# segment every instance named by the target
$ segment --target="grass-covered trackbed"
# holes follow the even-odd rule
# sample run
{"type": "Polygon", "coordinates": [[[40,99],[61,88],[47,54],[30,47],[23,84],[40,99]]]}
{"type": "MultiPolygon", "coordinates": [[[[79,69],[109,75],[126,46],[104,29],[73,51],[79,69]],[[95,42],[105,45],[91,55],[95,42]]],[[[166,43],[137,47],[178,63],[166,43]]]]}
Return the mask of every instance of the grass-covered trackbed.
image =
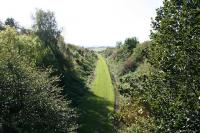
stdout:
{"type": "MultiPolygon", "coordinates": [[[[105,99],[106,100],[114,104],[114,89],[112,83],[112,82],[108,68],[108,67],[104,59],[101,55],[98,55],[98,60],[95,73],[96,74],[95,77],[96,75],[94,82],[92,83],[91,90],[95,95],[105,99]]],[[[112,106],[108,106],[109,109],[112,110],[113,110],[113,104],[112,106]]]]}
{"type": "Polygon", "coordinates": [[[111,79],[107,64],[106,63],[104,58],[100,55],[98,55],[98,61],[96,66],[94,79],[91,85],[90,90],[91,93],[87,95],[87,96],[82,103],[81,108],[83,109],[84,113],[81,117],[81,125],[82,123],[80,130],[81,133],[108,133],[113,132],[113,122],[109,119],[109,115],[113,110],[114,112],[114,90],[111,79]]]}

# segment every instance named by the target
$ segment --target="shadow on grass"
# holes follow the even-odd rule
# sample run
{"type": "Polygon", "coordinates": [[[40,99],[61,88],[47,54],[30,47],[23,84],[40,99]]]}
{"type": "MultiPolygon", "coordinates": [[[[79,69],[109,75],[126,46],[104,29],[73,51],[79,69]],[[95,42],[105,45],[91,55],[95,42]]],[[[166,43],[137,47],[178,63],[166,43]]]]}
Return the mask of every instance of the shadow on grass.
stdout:
{"type": "Polygon", "coordinates": [[[81,103],[79,110],[80,108],[80,113],[81,113],[79,122],[81,127],[79,128],[78,132],[81,133],[110,133],[114,132],[113,124],[112,120],[109,119],[109,116],[112,112],[113,111],[108,108],[114,106],[113,103],[112,103],[108,101],[103,98],[99,97],[95,95],[91,92],[89,92],[81,99],[80,103],[81,103]]]}
{"type": "Polygon", "coordinates": [[[75,75],[73,74],[75,73],[68,72],[68,73],[64,75],[61,79],[61,84],[59,85],[64,86],[63,95],[64,95],[71,100],[72,104],[71,105],[76,108],[78,109],[79,118],[78,123],[80,127],[78,128],[78,132],[81,133],[113,133],[114,131],[113,125],[113,121],[109,119],[109,116],[112,112],[113,111],[108,109],[110,108],[108,107],[113,108],[114,104],[109,101],[103,98],[97,96],[92,93],[85,83],[85,82],[75,75]]]}
{"type": "MultiPolygon", "coordinates": [[[[79,118],[78,123],[80,127],[79,126],[78,132],[81,133],[110,133],[114,132],[113,127],[113,121],[109,119],[109,114],[113,112],[108,108],[110,107],[111,109],[114,105],[110,102],[103,98],[97,96],[93,94],[87,86],[84,80],[79,77],[74,71],[69,69],[69,70],[66,68],[73,68],[73,67],[65,65],[66,64],[60,64],[59,67],[61,67],[60,71],[54,75],[62,75],[64,76],[60,77],[61,81],[59,83],[60,86],[64,86],[63,89],[64,87],[62,94],[71,100],[72,104],[70,105],[78,109],[79,118]]],[[[69,64],[72,65],[74,64],[69,64]]]]}

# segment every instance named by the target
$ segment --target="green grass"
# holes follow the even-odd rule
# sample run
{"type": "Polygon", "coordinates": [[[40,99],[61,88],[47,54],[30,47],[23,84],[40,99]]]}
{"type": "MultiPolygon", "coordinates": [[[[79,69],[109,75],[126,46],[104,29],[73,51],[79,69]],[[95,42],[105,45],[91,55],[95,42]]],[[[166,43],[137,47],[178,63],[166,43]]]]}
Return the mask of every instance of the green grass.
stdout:
{"type": "MultiPolygon", "coordinates": [[[[93,83],[92,82],[91,91],[97,96],[103,98],[108,101],[112,103],[114,103],[114,89],[112,83],[112,82],[109,71],[108,72],[108,67],[104,59],[101,55],[98,55],[98,60],[96,69],[95,74],[96,77],[93,83]]],[[[111,110],[113,110],[113,106],[111,106],[107,107],[111,110]]]]}
{"type": "Polygon", "coordinates": [[[98,61],[96,67],[94,80],[91,85],[88,95],[83,98],[82,101],[81,108],[82,114],[80,120],[81,126],[79,132],[82,133],[108,133],[113,132],[113,122],[109,119],[109,115],[114,109],[114,90],[109,72],[108,67],[104,59],[101,55],[98,55],[98,61]]]}

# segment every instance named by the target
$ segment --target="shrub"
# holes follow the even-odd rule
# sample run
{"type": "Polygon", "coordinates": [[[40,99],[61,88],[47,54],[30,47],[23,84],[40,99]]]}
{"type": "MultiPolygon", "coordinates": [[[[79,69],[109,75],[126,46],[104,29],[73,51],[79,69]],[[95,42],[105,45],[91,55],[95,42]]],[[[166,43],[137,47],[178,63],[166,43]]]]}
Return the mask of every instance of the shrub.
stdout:
{"type": "Polygon", "coordinates": [[[19,50],[20,46],[24,46],[21,44],[28,44],[27,40],[22,38],[13,28],[8,28],[4,31],[0,32],[0,102],[0,123],[2,124],[3,132],[72,132],[76,130],[77,126],[75,122],[76,114],[75,110],[70,107],[70,102],[64,98],[61,94],[62,88],[58,87],[56,83],[58,81],[58,77],[51,77],[50,75],[51,71],[47,70],[43,70],[36,68],[35,64],[30,60],[29,56],[21,53],[29,53],[25,50],[30,50],[25,48],[19,50]]]}

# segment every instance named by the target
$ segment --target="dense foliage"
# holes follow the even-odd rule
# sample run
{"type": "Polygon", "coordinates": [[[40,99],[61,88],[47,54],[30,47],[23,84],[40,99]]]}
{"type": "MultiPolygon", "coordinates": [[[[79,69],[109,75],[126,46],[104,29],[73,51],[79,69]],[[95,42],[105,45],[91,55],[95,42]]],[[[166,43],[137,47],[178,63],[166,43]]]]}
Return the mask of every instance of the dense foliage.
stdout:
{"type": "MultiPolygon", "coordinates": [[[[157,9],[157,14],[152,23],[151,40],[140,44],[136,37],[128,38],[123,42],[117,42],[116,47],[106,49],[101,53],[106,57],[116,91],[115,106],[115,114],[113,114],[114,124],[117,132],[140,132],[144,133],[165,132],[191,132],[196,133],[200,132],[200,45],[200,0],[164,0],[163,6],[157,9]]],[[[54,13],[50,11],[45,11],[38,9],[33,18],[34,23],[31,29],[27,29],[19,25],[13,18],[9,18],[4,22],[0,22],[0,127],[0,132],[10,133],[37,132],[81,132],[81,124],[83,129],[91,125],[86,125],[83,118],[90,114],[104,118],[99,114],[90,108],[99,106],[103,108],[107,105],[99,100],[90,101],[96,96],[88,90],[88,86],[93,78],[93,72],[95,67],[97,56],[93,51],[70,44],[66,44],[56,21],[54,13]]],[[[101,124],[106,124],[106,121],[99,119],[101,124]]],[[[98,126],[97,123],[93,124],[98,126]]]]}
{"type": "Polygon", "coordinates": [[[18,35],[15,29],[7,28],[6,30],[0,33],[0,42],[1,46],[0,57],[0,69],[1,105],[0,103],[1,111],[1,122],[3,126],[3,131],[6,132],[63,132],[72,131],[77,128],[74,119],[76,114],[75,114],[74,110],[69,107],[69,102],[65,100],[63,96],[61,96],[61,88],[56,85],[55,82],[59,81],[58,77],[50,77],[50,70],[43,70],[37,69],[34,64],[34,60],[33,55],[27,54],[30,52],[34,52],[37,46],[37,42],[31,40],[35,38],[35,37],[23,35],[18,35]]]}
{"type": "Polygon", "coordinates": [[[49,11],[45,12],[42,10],[37,10],[36,13],[34,20],[34,24],[33,27],[36,34],[40,39],[42,42],[44,49],[46,50],[41,60],[38,65],[47,67],[52,66],[54,70],[54,75],[62,75],[60,85],[64,85],[64,89],[63,94],[69,96],[74,104],[79,104],[80,97],[84,95],[87,82],[89,77],[93,71],[95,67],[95,62],[97,57],[93,51],[90,51],[86,49],[75,46],[70,44],[66,45],[64,42],[64,38],[60,35],[61,31],[58,29],[57,25],[56,20],[53,13],[49,11]]]}
{"type": "Polygon", "coordinates": [[[90,81],[90,77],[93,72],[96,59],[95,53],[86,49],[69,44],[65,44],[64,39],[60,34],[61,32],[58,28],[56,23],[54,14],[52,12],[48,11],[37,10],[35,16],[33,29],[26,29],[19,26],[15,26],[16,23],[14,19],[10,18],[6,20],[4,24],[0,23],[1,30],[0,33],[0,106],[1,110],[0,115],[0,125],[1,123],[0,131],[5,132],[76,132],[78,125],[77,120],[78,102],[82,95],[84,95],[87,91],[87,85],[90,81]]]}
{"type": "Polygon", "coordinates": [[[176,1],[173,0],[169,1],[165,1],[163,6],[157,10],[157,16],[153,22],[153,31],[151,36],[152,40],[152,44],[149,51],[148,60],[153,67],[157,70],[148,80],[149,84],[148,88],[152,88],[153,93],[157,92],[157,96],[153,98],[149,99],[152,105],[153,113],[155,115],[160,127],[160,131],[168,130],[170,132],[199,132],[200,126],[200,119],[198,118],[200,111],[200,99],[199,101],[200,88],[199,84],[200,80],[199,70],[200,62],[200,47],[199,43],[200,39],[200,26],[199,28],[200,20],[200,4],[198,0],[190,1],[176,1]],[[159,89],[162,92],[158,92],[159,89]]]}
{"type": "Polygon", "coordinates": [[[147,47],[149,46],[150,42],[146,42],[137,44],[135,48],[132,49],[131,53],[128,58],[121,56],[122,55],[127,53],[126,48],[125,50],[123,49],[125,44],[126,43],[121,43],[121,47],[113,48],[106,49],[103,53],[107,58],[107,61],[116,84],[116,88],[119,93],[119,95],[117,95],[117,99],[118,103],[116,103],[118,107],[117,109],[116,107],[116,113],[114,116],[114,118],[117,124],[115,125],[117,130],[120,132],[147,132],[154,131],[155,126],[151,117],[150,119],[150,114],[149,109],[147,105],[140,101],[142,93],[143,93],[141,89],[141,84],[145,75],[149,73],[149,68],[150,70],[149,64],[147,63],[145,55],[146,55],[147,47]],[[134,89],[134,93],[132,93],[132,92],[134,89]],[[119,53],[120,50],[120,54],[115,53],[119,53]],[[140,87],[140,88],[136,88],[136,87],[140,87]]]}
{"type": "Polygon", "coordinates": [[[120,103],[116,118],[121,124],[119,128],[121,132],[200,132],[200,121],[199,117],[200,111],[200,88],[199,84],[200,80],[199,69],[200,55],[199,51],[200,47],[199,43],[200,41],[200,17],[200,9],[199,11],[200,4],[198,0],[188,1],[182,0],[178,1],[174,0],[165,0],[162,7],[157,10],[157,15],[155,19],[152,23],[152,27],[151,42],[147,46],[139,44],[136,48],[132,49],[133,51],[132,55],[127,59],[115,53],[127,53],[118,44],[118,48],[109,49],[104,52],[108,60],[109,60],[111,69],[116,68],[114,75],[118,74],[118,87],[120,94],[120,103]]]}

